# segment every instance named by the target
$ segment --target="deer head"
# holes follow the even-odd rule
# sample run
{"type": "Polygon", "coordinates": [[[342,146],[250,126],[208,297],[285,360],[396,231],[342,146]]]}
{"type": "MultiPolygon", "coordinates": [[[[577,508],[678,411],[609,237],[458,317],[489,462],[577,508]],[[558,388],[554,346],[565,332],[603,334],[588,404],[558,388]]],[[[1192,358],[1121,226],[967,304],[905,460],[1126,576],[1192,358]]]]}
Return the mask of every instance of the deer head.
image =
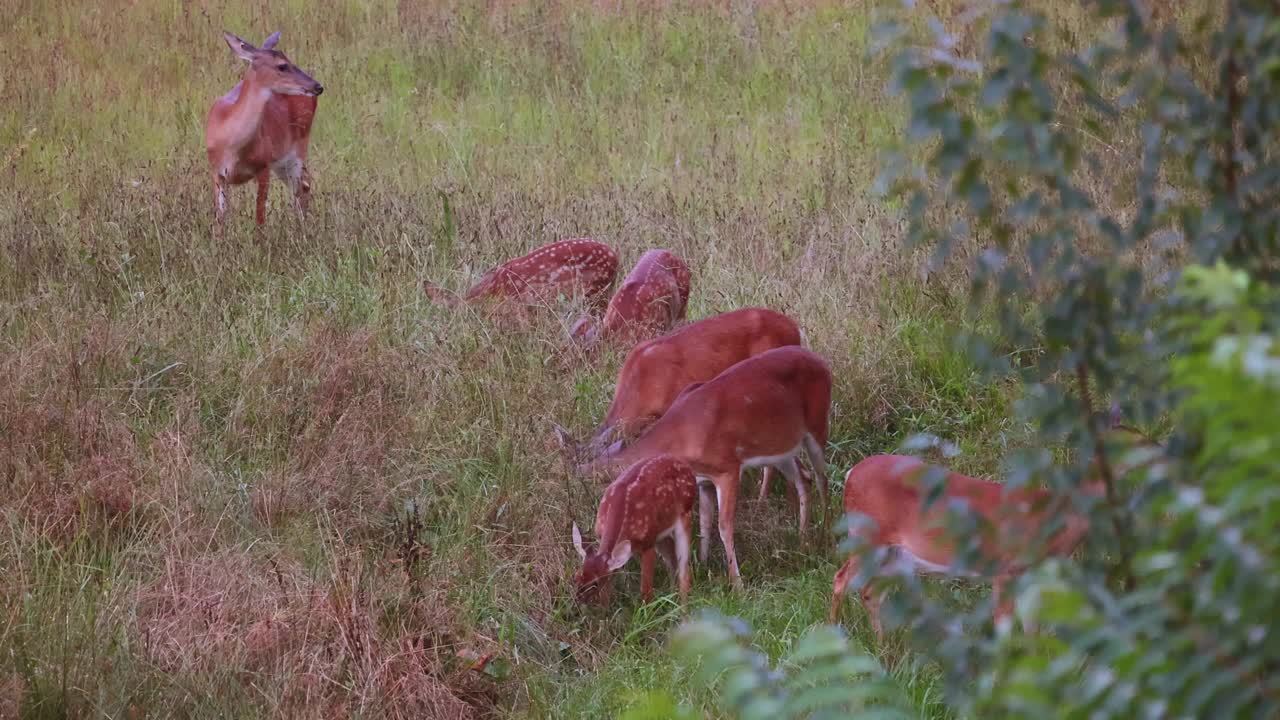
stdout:
{"type": "Polygon", "coordinates": [[[264,43],[262,48],[258,48],[229,32],[224,31],[224,38],[233,53],[249,64],[248,76],[252,76],[255,82],[274,93],[285,95],[319,96],[324,90],[323,86],[295,65],[281,52],[273,48],[279,38],[279,32],[272,33],[264,43]]]}
{"type": "Polygon", "coordinates": [[[572,527],[572,534],[574,545],[582,560],[582,565],[575,575],[575,596],[578,601],[587,604],[607,605],[611,597],[612,586],[611,574],[626,564],[631,557],[631,543],[627,540],[620,541],[608,552],[604,552],[593,544],[584,545],[583,538],[575,522],[572,527]]]}

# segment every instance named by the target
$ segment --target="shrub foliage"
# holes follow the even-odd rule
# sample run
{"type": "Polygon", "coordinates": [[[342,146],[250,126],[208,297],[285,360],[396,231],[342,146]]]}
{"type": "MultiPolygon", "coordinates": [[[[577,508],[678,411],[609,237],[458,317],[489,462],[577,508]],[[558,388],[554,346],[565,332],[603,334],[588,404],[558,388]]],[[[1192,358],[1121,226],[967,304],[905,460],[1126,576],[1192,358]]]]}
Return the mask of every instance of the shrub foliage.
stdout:
{"type": "MultiPolygon", "coordinates": [[[[988,331],[961,338],[988,375],[1020,383],[1019,419],[1034,429],[1035,442],[1005,457],[1006,483],[1044,485],[1067,494],[1091,519],[1088,547],[1079,560],[1040,562],[1017,583],[1018,617],[1037,632],[992,627],[989,600],[967,610],[926,597],[915,578],[899,578],[885,613],[946,676],[949,705],[971,717],[1275,717],[1280,711],[1280,638],[1276,634],[1280,504],[1280,442],[1275,432],[1280,396],[1280,294],[1277,290],[1277,134],[1280,130],[1280,21],[1275,4],[1246,0],[1194,4],[1171,15],[1166,6],[1097,0],[1087,3],[1106,29],[1086,42],[1067,42],[1034,6],[1000,2],[970,27],[986,38],[971,54],[938,23],[886,22],[881,37],[894,54],[892,87],[909,105],[908,149],[889,160],[881,187],[906,199],[912,241],[933,248],[934,263],[967,262],[973,312],[995,315],[988,331]],[[1104,439],[1107,403],[1118,404],[1126,420],[1162,440],[1158,448],[1114,448],[1104,439]],[[1106,502],[1089,504],[1077,489],[1090,471],[1107,480],[1106,502]]],[[[776,695],[785,678],[742,670],[760,662],[699,623],[688,628],[705,642],[677,646],[712,669],[730,669],[726,710],[753,717],[744,697],[799,712],[804,694],[776,695]]],[[[973,534],[957,533],[960,565],[981,563],[973,534]]],[[[883,582],[868,548],[868,560],[855,584],[883,582]]],[[[840,682],[851,687],[883,682],[881,676],[850,673],[840,682]]],[[[854,662],[838,652],[820,662],[854,662]]]]}

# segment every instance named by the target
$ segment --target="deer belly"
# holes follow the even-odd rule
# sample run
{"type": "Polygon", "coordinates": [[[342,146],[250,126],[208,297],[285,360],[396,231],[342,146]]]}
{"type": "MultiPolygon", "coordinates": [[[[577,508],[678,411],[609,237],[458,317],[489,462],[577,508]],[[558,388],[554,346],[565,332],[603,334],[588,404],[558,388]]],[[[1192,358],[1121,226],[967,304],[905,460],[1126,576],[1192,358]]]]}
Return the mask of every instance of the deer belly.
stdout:
{"type": "Polygon", "coordinates": [[[780,467],[784,464],[794,461],[799,454],[802,448],[802,444],[800,444],[785,453],[775,455],[750,457],[742,460],[742,465],[743,469],[768,466],[780,467]]]}
{"type": "Polygon", "coordinates": [[[974,572],[953,572],[949,565],[939,564],[914,554],[906,545],[890,545],[892,556],[885,563],[884,569],[890,573],[912,574],[916,573],[931,574],[948,574],[960,577],[978,577],[974,572]]]}
{"type": "Polygon", "coordinates": [[[256,166],[244,163],[236,163],[225,173],[228,181],[234,185],[242,184],[254,179],[261,168],[256,166]]]}
{"type": "Polygon", "coordinates": [[[271,167],[273,171],[278,177],[285,178],[290,178],[297,177],[301,174],[302,162],[295,152],[290,152],[272,163],[271,167]]]}

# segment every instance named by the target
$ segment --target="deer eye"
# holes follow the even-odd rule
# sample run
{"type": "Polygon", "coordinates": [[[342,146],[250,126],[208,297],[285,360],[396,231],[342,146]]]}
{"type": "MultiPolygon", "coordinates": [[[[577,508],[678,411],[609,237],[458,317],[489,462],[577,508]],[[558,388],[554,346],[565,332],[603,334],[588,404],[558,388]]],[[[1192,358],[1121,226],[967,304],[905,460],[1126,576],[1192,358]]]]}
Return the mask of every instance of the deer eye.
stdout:
{"type": "Polygon", "coordinates": [[[281,64],[276,67],[279,71],[283,72],[288,70],[288,65],[286,64],[281,64]]]}

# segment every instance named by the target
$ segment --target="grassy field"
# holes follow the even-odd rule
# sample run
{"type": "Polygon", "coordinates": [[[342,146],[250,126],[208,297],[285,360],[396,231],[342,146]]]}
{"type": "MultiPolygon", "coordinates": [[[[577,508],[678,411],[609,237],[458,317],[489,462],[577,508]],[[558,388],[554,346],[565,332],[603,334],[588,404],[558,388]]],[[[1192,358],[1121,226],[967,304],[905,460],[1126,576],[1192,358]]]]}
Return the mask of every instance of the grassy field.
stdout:
{"type": "MultiPolygon", "coordinates": [[[[528,327],[500,326],[476,311],[446,312],[424,301],[422,280],[462,288],[492,264],[558,238],[589,235],[615,245],[627,266],[649,247],[670,247],[694,270],[691,319],[755,303],[791,313],[836,372],[830,467],[835,498],[851,464],[916,432],[933,432],[960,444],[956,469],[991,474],[1001,450],[1018,439],[1004,390],[982,385],[948,340],[963,307],[963,277],[921,274],[922,259],[902,249],[902,214],[871,194],[881,148],[897,136],[901,109],[884,95],[884,62],[867,57],[870,3],[653,4],[356,2],[140,0],[118,3],[18,0],[0,37],[0,509],[0,717],[612,717],[651,688],[666,688],[710,718],[718,711],[666,655],[665,636],[684,614],[668,596],[641,607],[635,566],[625,572],[611,611],[582,611],[572,604],[570,518],[586,526],[599,492],[567,476],[549,440],[553,420],[583,433],[604,414],[619,354],[588,363],[559,351],[576,308],[560,308],[528,327]],[[282,51],[326,86],[312,134],[313,212],[300,223],[275,182],[265,230],[253,230],[251,186],[236,188],[229,232],[215,236],[202,133],[208,107],[242,72],[220,37],[224,27],[255,43],[280,28],[282,51]],[[469,671],[468,653],[496,655],[488,674],[469,671]]],[[[781,492],[764,503],[744,499],[737,537],[747,590],[731,593],[719,554],[695,572],[693,608],[716,607],[749,620],[765,650],[776,650],[826,615],[835,540],[805,548],[781,492]]],[[[925,716],[944,717],[939,686],[900,644],[878,648],[852,606],[844,620],[864,646],[888,659],[925,716]]],[[[963,602],[972,590],[939,585],[963,602]]]]}

